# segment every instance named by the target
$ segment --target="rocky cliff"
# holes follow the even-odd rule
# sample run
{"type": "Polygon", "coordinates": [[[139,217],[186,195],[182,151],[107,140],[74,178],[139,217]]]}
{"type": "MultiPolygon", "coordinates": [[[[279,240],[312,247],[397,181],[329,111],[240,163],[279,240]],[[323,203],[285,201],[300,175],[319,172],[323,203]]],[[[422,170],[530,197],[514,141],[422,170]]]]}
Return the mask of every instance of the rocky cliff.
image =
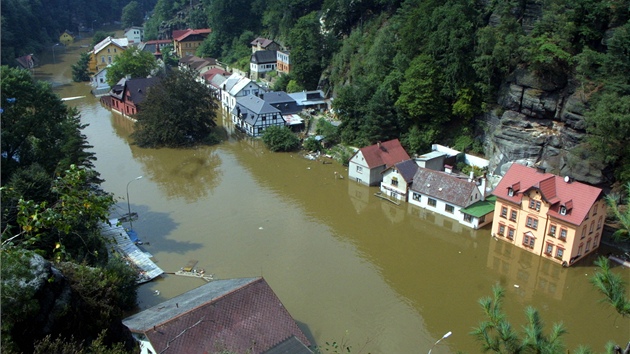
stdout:
{"type": "Polygon", "coordinates": [[[583,182],[594,184],[604,183],[606,179],[602,172],[604,165],[599,161],[591,157],[583,144],[586,132],[586,125],[583,114],[587,105],[586,100],[574,83],[564,77],[542,78],[525,69],[517,69],[506,81],[500,90],[496,109],[485,114],[485,151],[490,160],[490,173],[501,174],[505,172],[507,163],[515,161],[545,167],[548,172],[564,176],[569,176],[583,182]]]}

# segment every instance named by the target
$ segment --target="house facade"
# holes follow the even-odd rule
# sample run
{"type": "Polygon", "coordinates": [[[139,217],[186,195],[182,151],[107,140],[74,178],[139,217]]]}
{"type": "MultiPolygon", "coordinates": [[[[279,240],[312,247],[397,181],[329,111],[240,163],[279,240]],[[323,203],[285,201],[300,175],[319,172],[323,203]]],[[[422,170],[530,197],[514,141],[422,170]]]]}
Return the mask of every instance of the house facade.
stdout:
{"type": "Polygon", "coordinates": [[[257,354],[268,353],[312,354],[309,341],[280,300],[262,277],[215,280],[124,319],[123,323],[131,332],[133,337],[139,345],[141,354],[172,353],[214,353],[220,351],[257,354]]]}
{"type": "Polygon", "coordinates": [[[403,201],[407,200],[408,191],[413,181],[415,174],[418,169],[418,165],[412,160],[407,160],[405,161],[399,162],[383,171],[383,180],[380,186],[380,191],[392,199],[403,201]]]}
{"type": "Polygon", "coordinates": [[[290,53],[289,51],[283,50],[278,50],[277,53],[277,72],[280,74],[288,74],[291,72],[290,53]]]}
{"type": "Polygon", "coordinates": [[[105,67],[98,72],[90,78],[92,89],[91,93],[97,96],[101,96],[109,93],[111,88],[107,82],[106,76],[107,76],[108,67],[105,67]]]}
{"type": "Polygon", "coordinates": [[[128,45],[127,38],[113,38],[109,36],[97,44],[90,53],[89,70],[95,73],[113,63],[116,57],[125,51],[128,45]]]}
{"type": "Polygon", "coordinates": [[[493,193],[497,198],[492,231],[493,236],[503,241],[565,266],[569,266],[598,248],[600,244],[606,212],[606,206],[601,189],[545,172],[543,169],[529,167],[514,163],[496,187],[493,193]]]}
{"type": "Polygon", "coordinates": [[[380,143],[359,149],[350,159],[348,171],[350,179],[360,183],[372,186],[379,185],[382,180],[383,176],[382,172],[397,163],[411,159],[400,143],[399,139],[395,139],[380,143]]]}
{"type": "Polygon", "coordinates": [[[148,90],[153,86],[159,83],[160,78],[154,77],[149,78],[121,79],[111,90],[109,95],[101,97],[101,103],[109,108],[122,114],[125,116],[130,117],[137,114],[148,90]]]}
{"type": "Polygon", "coordinates": [[[211,32],[211,29],[198,29],[194,30],[190,29],[184,30],[174,30],[172,34],[173,42],[175,53],[178,57],[182,58],[186,56],[194,56],[197,49],[211,32]]]}
{"type": "Polygon", "coordinates": [[[250,76],[253,80],[257,80],[264,77],[266,73],[271,71],[276,70],[277,62],[277,55],[275,50],[263,50],[254,52],[251,56],[250,63],[250,76]]]}
{"type": "Polygon", "coordinates": [[[143,27],[136,26],[132,26],[124,31],[124,35],[127,39],[128,41],[128,45],[133,46],[137,46],[143,41],[144,35],[144,31],[143,27]]]}
{"type": "Polygon", "coordinates": [[[236,107],[236,99],[239,97],[245,97],[251,94],[258,96],[263,91],[261,87],[250,79],[235,73],[234,73],[224,81],[221,90],[221,103],[224,110],[229,114],[236,107]]]}
{"type": "Polygon", "coordinates": [[[66,29],[61,35],[59,39],[59,42],[63,44],[65,46],[67,46],[73,43],[74,42],[74,38],[72,34],[68,31],[66,29]]]}
{"type": "Polygon", "coordinates": [[[250,95],[245,97],[238,97],[236,100],[236,105],[231,113],[232,121],[235,127],[253,137],[261,136],[267,127],[274,126],[285,126],[285,121],[282,116],[282,112],[261,98],[254,95],[250,95]]]}
{"type": "Polygon", "coordinates": [[[463,177],[455,174],[418,167],[409,191],[408,203],[429,210],[435,213],[443,215],[469,227],[476,229],[492,222],[494,204],[492,200],[486,200],[485,195],[486,185],[485,178],[475,179],[472,175],[468,177],[463,177]],[[483,209],[481,213],[478,209],[474,213],[472,208],[483,209]]]}

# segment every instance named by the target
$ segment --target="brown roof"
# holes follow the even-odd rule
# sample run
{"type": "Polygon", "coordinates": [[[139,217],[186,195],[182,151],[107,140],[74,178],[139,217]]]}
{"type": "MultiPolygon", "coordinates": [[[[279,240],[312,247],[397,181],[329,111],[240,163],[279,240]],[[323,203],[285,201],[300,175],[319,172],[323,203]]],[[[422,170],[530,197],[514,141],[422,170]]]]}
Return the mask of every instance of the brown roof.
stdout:
{"type": "Polygon", "coordinates": [[[274,41],[266,38],[260,37],[258,37],[250,43],[252,46],[257,45],[262,46],[260,47],[265,48],[271,44],[275,42],[274,41]]]}
{"type": "Polygon", "coordinates": [[[591,207],[602,195],[602,189],[575,181],[566,182],[562,177],[541,171],[537,169],[514,163],[499,183],[493,192],[497,197],[520,205],[524,193],[532,189],[540,190],[543,200],[550,204],[548,215],[575,225],[580,225],[589,212],[591,207]],[[559,211],[562,205],[567,209],[566,215],[561,215],[559,211]],[[508,196],[508,189],[510,186],[514,191],[513,196],[508,196]],[[517,190],[512,187],[519,182],[519,189],[517,190]]]}
{"type": "Polygon", "coordinates": [[[466,207],[478,201],[470,198],[478,188],[475,180],[471,182],[468,179],[449,174],[445,172],[437,171],[430,169],[419,167],[415,175],[410,189],[420,193],[446,202],[461,207],[466,207]]]}
{"type": "Polygon", "coordinates": [[[410,159],[410,157],[400,143],[399,139],[395,139],[380,143],[379,143],[366,147],[360,149],[367,164],[370,169],[376,167],[384,165],[390,167],[395,164],[410,159]]]}
{"type": "Polygon", "coordinates": [[[123,324],[134,333],[144,334],[158,353],[200,353],[227,350],[238,353],[264,353],[294,336],[307,346],[311,344],[273,291],[262,277],[216,280],[178,296],[123,320],[123,324]]]}
{"type": "Polygon", "coordinates": [[[220,68],[213,68],[211,69],[210,69],[204,73],[202,75],[206,82],[210,82],[214,76],[218,75],[222,75],[227,78],[231,75],[230,73],[220,68]]]}

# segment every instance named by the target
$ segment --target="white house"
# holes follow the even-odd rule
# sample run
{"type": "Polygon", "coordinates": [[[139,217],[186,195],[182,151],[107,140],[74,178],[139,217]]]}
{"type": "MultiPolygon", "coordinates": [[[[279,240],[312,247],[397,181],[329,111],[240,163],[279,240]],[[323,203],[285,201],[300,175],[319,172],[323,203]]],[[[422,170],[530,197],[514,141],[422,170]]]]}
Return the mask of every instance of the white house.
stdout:
{"type": "Polygon", "coordinates": [[[125,30],[124,35],[127,39],[128,41],[128,45],[133,46],[137,46],[141,43],[143,39],[144,31],[143,27],[135,26],[130,27],[130,28],[125,30]]]}
{"type": "Polygon", "coordinates": [[[399,139],[396,139],[384,142],[380,142],[376,144],[359,149],[350,159],[348,168],[349,178],[363,184],[366,184],[370,186],[377,185],[382,181],[383,176],[382,172],[386,169],[400,162],[410,160],[409,156],[400,143],[399,139]]]}
{"type": "Polygon", "coordinates": [[[249,79],[238,74],[234,73],[223,82],[221,89],[221,101],[223,109],[229,113],[236,107],[236,97],[245,97],[251,94],[255,95],[259,95],[263,90],[258,84],[249,79]]]}
{"type": "Polygon", "coordinates": [[[90,78],[92,88],[91,92],[96,96],[99,96],[107,94],[111,88],[108,84],[106,80],[107,71],[108,67],[105,67],[97,72],[97,73],[90,78]]]}
{"type": "Polygon", "coordinates": [[[250,63],[250,77],[255,80],[257,80],[264,77],[266,73],[271,71],[276,70],[277,62],[277,52],[274,50],[255,51],[251,56],[250,63]]]}
{"type": "Polygon", "coordinates": [[[408,191],[413,181],[415,174],[419,167],[414,160],[408,160],[399,162],[383,171],[383,180],[380,186],[381,192],[396,200],[406,201],[407,197],[408,191]]]}
{"type": "Polygon", "coordinates": [[[413,179],[408,198],[409,203],[448,217],[474,229],[481,227],[492,222],[494,207],[494,199],[485,199],[486,189],[485,177],[477,180],[471,176],[464,177],[449,173],[419,167],[413,179]]]}

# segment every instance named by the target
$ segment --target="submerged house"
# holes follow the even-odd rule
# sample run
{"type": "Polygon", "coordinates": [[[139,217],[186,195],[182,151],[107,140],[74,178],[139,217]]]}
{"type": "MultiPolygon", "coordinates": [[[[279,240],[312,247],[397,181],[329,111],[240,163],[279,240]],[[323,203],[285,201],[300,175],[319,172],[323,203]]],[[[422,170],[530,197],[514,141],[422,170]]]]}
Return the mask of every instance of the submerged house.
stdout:
{"type": "Polygon", "coordinates": [[[348,171],[350,179],[370,186],[379,185],[383,178],[382,172],[399,162],[410,160],[409,156],[400,143],[398,139],[388,141],[361,148],[350,158],[348,171]]]}
{"type": "Polygon", "coordinates": [[[486,178],[475,179],[472,175],[466,178],[455,174],[418,167],[409,191],[408,203],[448,217],[474,229],[479,228],[492,222],[494,207],[494,199],[486,199],[486,178]]]}
{"type": "Polygon", "coordinates": [[[601,189],[575,181],[568,177],[562,177],[545,172],[543,168],[533,168],[513,163],[492,193],[498,198],[492,228],[492,236],[567,267],[590,253],[594,252],[600,245],[606,213],[606,203],[601,189]]]}
{"type": "Polygon", "coordinates": [[[413,179],[419,167],[417,163],[413,160],[407,160],[398,163],[386,169],[383,173],[383,180],[380,186],[381,192],[385,194],[391,199],[405,201],[407,200],[408,191],[413,181],[413,179]]]}
{"type": "Polygon", "coordinates": [[[133,315],[124,319],[123,324],[128,328],[139,345],[141,354],[171,353],[176,354],[229,352],[235,353],[268,354],[290,353],[295,354],[312,354],[309,341],[263,277],[220,280],[216,280],[133,315]]]}
{"type": "Polygon", "coordinates": [[[286,123],[282,116],[282,112],[258,96],[252,95],[245,97],[238,97],[234,108],[230,113],[235,127],[253,137],[261,136],[267,127],[274,126],[285,126],[286,123]]]}

